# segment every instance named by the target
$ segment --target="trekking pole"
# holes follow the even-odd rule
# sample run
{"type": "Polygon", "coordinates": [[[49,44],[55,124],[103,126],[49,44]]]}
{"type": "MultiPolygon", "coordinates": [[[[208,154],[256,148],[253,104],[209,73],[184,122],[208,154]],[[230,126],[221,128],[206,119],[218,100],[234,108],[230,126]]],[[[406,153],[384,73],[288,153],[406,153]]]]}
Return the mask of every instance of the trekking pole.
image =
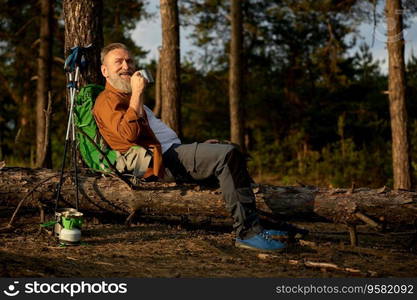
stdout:
{"type": "Polygon", "coordinates": [[[76,188],[76,199],[75,206],[78,211],[79,205],[79,195],[77,157],[77,148],[75,128],[74,110],[75,100],[78,88],[78,85],[81,69],[86,67],[87,64],[85,54],[87,49],[93,45],[90,45],[83,47],[76,46],[71,49],[71,54],[65,59],[64,69],[68,74],[68,84],[70,103],[69,111],[66,134],[64,150],[64,155],[61,170],[60,178],[57,190],[57,193],[55,205],[55,212],[58,208],[59,199],[63,181],[63,176],[65,165],[68,148],[69,143],[73,153],[72,153],[74,172],[74,180],[76,188]]]}
{"type": "Polygon", "coordinates": [[[63,159],[61,167],[61,171],[60,178],[57,190],[57,194],[55,204],[55,212],[58,208],[58,204],[61,190],[61,188],[63,181],[63,175],[65,166],[66,154],[67,154],[68,140],[66,139],[64,147],[64,152],[63,159]]]}
{"type": "MultiPolygon", "coordinates": [[[[70,104],[69,113],[68,117],[66,135],[64,148],[64,152],[62,164],[59,185],[58,183],[57,195],[55,203],[55,212],[58,208],[58,206],[61,189],[63,181],[63,176],[64,172],[67,153],[68,148],[68,144],[70,144],[71,149],[72,148],[74,133],[70,137],[70,132],[73,127],[73,109],[75,92],[74,89],[75,82],[73,81],[72,74],[73,73],[69,73],[68,78],[69,81],[68,88],[69,86],[70,104]]],[[[78,188],[77,187],[77,192],[78,192],[78,188]]],[[[78,193],[77,194],[76,196],[78,196],[78,193]]],[[[78,71],[78,66],[77,69],[78,71]]],[[[77,76],[77,71],[76,74],[77,76]]]]}
{"type": "Polygon", "coordinates": [[[74,86],[72,87],[73,91],[72,96],[73,100],[72,109],[72,138],[73,158],[74,170],[75,174],[76,198],[76,202],[75,206],[77,211],[78,211],[79,203],[79,191],[78,176],[77,155],[77,147],[75,129],[74,110],[73,110],[75,103],[75,99],[76,91],[78,90],[79,70],[79,66],[77,66],[76,69],[75,75],[74,86]]]}

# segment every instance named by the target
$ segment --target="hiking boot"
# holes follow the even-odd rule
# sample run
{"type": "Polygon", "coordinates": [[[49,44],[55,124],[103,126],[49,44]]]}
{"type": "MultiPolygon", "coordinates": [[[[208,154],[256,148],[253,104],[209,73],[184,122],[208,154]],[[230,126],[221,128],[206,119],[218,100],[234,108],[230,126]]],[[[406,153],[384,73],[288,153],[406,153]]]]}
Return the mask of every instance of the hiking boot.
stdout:
{"type": "Polygon", "coordinates": [[[267,235],[263,232],[262,232],[250,238],[244,239],[236,238],[235,245],[236,247],[253,250],[264,251],[280,251],[286,248],[287,245],[277,240],[273,240],[269,235],[267,235]]]}
{"type": "Polygon", "coordinates": [[[289,238],[289,234],[288,231],[280,230],[270,229],[266,229],[262,232],[265,234],[269,236],[274,239],[287,239],[289,238]]]}

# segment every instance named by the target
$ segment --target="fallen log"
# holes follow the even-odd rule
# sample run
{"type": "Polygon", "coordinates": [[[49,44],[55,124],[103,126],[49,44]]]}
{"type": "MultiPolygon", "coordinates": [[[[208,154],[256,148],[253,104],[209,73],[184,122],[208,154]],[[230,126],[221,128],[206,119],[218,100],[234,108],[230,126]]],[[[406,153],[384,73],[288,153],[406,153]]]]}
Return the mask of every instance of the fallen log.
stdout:
{"type": "MultiPolygon", "coordinates": [[[[313,187],[285,187],[266,185],[254,185],[253,189],[256,196],[257,206],[261,214],[274,218],[289,220],[294,219],[314,220],[320,217],[332,222],[350,225],[361,224],[366,220],[374,225],[382,222],[391,223],[411,224],[417,220],[417,191],[391,190],[385,187],[381,189],[358,188],[354,190],[350,189],[328,189],[313,187]]],[[[97,173],[84,173],[79,176],[80,210],[93,213],[102,212],[126,216],[139,210],[143,216],[180,217],[207,219],[214,218],[229,219],[229,215],[225,208],[221,192],[215,188],[210,188],[194,184],[158,183],[145,183],[135,190],[130,189],[128,185],[116,177],[104,176],[97,173]]],[[[26,198],[23,207],[39,207],[39,203],[45,206],[53,207],[59,175],[56,171],[45,169],[15,168],[5,167],[0,170],[0,208],[15,208],[19,202],[40,182],[50,177],[51,178],[34,190],[31,196],[26,198]]],[[[62,188],[62,207],[74,206],[75,192],[72,177],[66,174],[62,188]]]]}

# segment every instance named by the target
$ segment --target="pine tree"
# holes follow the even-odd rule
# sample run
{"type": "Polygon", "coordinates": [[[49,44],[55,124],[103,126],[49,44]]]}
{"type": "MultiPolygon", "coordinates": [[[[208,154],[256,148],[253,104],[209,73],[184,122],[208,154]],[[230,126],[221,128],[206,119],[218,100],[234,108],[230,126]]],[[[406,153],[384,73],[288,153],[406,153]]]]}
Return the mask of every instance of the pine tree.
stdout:
{"type": "Polygon", "coordinates": [[[386,0],[387,27],[387,44],[389,60],[389,95],[391,122],[392,138],[392,150],[394,181],[394,189],[411,189],[411,171],[407,127],[406,90],[405,72],[404,49],[402,6],[401,0],[386,0]]]}
{"type": "Polygon", "coordinates": [[[180,86],[180,54],[179,21],[179,16],[177,0],[160,0],[160,6],[162,29],[162,57],[161,76],[162,110],[161,114],[163,122],[173,129],[177,134],[181,136],[181,104],[180,99],[181,95],[180,86]]]}
{"type": "Polygon", "coordinates": [[[40,30],[39,56],[38,59],[38,69],[36,99],[37,99],[36,110],[36,167],[51,167],[51,158],[48,159],[49,165],[45,165],[49,141],[49,128],[50,116],[47,115],[47,110],[48,96],[51,92],[52,57],[53,35],[52,29],[53,27],[53,13],[54,1],[46,0],[40,1],[41,7],[40,30]]]}
{"type": "Polygon", "coordinates": [[[87,64],[85,69],[80,74],[80,86],[83,86],[89,83],[102,84],[104,80],[100,70],[101,63],[100,60],[100,52],[103,45],[103,21],[102,16],[103,4],[103,0],[64,0],[63,6],[65,22],[65,57],[67,57],[71,48],[75,46],[85,47],[92,45],[91,51],[88,51],[86,56],[87,64]]]}
{"type": "Polygon", "coordinates": [[[231,20],[231,38],[229,60],[229,95],[230,117],[230,131],[231,141],[239,145],[243,149],[245,145],[244,142],[244,129],[241,105],[242,99],[242,54],[243,42],[242,13],[241,0],[231,0],[230,18],[231,20]]]}

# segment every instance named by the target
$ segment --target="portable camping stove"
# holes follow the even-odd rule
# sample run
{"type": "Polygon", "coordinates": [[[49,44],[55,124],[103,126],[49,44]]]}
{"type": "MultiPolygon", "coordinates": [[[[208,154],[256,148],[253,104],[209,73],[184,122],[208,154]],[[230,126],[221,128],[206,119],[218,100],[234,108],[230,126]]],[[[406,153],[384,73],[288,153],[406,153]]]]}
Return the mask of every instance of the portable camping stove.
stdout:
{"type": "Polygon", "coordinates": [[[55,214],[55,220],[54,231],[55,235],[61,243],[71,245],[76,245],[80,243],[81,235],[81,227],[83,223],[83,213],[80,212],[73,208],[64,208],[59,210],[55,214]]]}

